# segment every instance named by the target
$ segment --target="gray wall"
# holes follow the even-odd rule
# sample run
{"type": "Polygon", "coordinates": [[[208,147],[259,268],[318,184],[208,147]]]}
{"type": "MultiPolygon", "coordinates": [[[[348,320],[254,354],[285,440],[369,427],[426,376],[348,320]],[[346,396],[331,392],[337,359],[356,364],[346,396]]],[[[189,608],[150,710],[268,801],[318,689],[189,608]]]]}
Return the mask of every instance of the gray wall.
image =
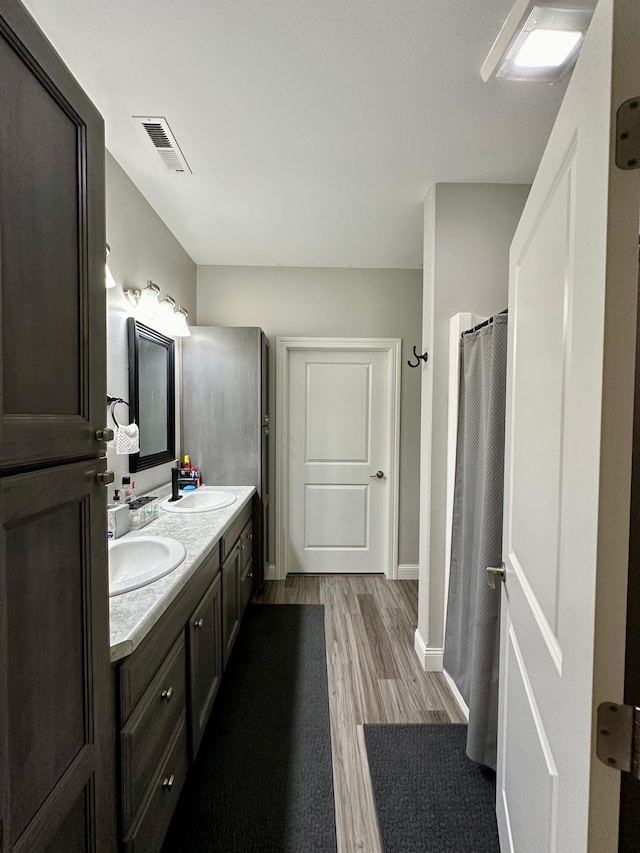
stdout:
{"type": "MultiPolygon", "coordinates": [[[[277,336],[376,337],[398,337],[403,339],[401,423],[399,564],[416,566],[418,561],[420,404],[420,369],[412,370],[407,367],[406,360],[414,344],[421,345],[422,275],[416,270],[229,267],[199,266],[197,273],[197,315],[199,325],[261,326],[271,340],[270,381],[270,416],[275,419],[275,340],[277,336]]],[[[275,430],[271,432],[271,506],[275,508],[275,430]]],[[[274,563],[274,512],[270,516],[272,552],[269,558],[274,563]]]]}
{"type": "MultiPolygon", "coordinates": [[[[141,289],[150,278],[161,287],[161,297],[166,291],[189,311],[191,322],[195,318],[196,300],[196,265],[108,151],[106,157],[106,202],[107,240],[111,248],[109,266],[118,286],[107,290],[107,389],[109,394],[128,399],[128,368],[126,319],[133,314],[132,307],[123,295],[123,287],[141,289]]],[[[137,493],[142,494],[170,480],[169,464],[152,468],[134,475],[137,493]]],[[[116,486],[120,484],[122,475],[128,474],[128,456],[116,456],[114,452],[108,451],[109,468],[116,473],[116,486]]],[[[126,406],[118,406],[117,413],[124,420],[127,416],[126,406]]],[[[176,350],[177,373],[179,377],[180,347],[178,338],[176,350]]],[[[179,415],[176,419],[177,437],[176,449],[179,449],[179,415]]],[[[180,397],[178,384],[176,398],[176,409],[179,414],[180,397]]],[[[110,416],[106,422],[113,427],[110,416]]]]}
{"type": "Polygon", "coordinates": [[[443,627],[448,391],[448,327],[450,316],[460,312],[469,312],[483,316],[495,314],[507,307],[509,248],[529,191],[529,185],[471,184],[435,184],[425,202],[425,233],[423,319],[424,337],[432,354],[430,375],[426,370],[423,377],[422,462],[422,500],[420,542],[420,577],[418,631],[426,646],[441,654],[443,642],[443,627]]]}

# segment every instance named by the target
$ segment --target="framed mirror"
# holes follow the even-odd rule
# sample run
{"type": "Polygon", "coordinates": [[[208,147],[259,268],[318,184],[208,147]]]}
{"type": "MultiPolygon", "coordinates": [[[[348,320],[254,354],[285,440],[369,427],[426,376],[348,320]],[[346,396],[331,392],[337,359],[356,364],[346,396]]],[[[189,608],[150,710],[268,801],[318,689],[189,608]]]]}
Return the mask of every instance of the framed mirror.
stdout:
{"type": "Polygon", "coordinates": [[[129,456],[129,469],[133,473],[175,460],[175,343],[173,339],[165,336],[132,318],[128,318],[129,390],[130,415],[138,425],[140,437],[140,452],[129,456]]]}

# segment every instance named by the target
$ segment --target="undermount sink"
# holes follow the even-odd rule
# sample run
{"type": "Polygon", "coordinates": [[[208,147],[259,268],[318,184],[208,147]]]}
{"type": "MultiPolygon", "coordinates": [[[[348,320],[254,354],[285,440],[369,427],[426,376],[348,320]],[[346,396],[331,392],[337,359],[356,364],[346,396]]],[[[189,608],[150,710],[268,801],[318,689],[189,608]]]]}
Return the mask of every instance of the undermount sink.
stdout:
{"type": "Polygon", "coordinates": [[[178,501],[172,502],[169,497],[160,503],[161,508],[166,511],[180,513],[195,513],[220,509],[232,505],[236,500],[236,495],[222,488],[204,486],[194,491],[185,493],[178,501]]]}
{"type": "Polygon", "coordinates": [[[109,595],[113,596],[136,589],[167,575],[183,562],[186,552],[184,546],[176,540],[167,537],[151,536],[138,536],[108,542],[109,574],[109,595]]]}

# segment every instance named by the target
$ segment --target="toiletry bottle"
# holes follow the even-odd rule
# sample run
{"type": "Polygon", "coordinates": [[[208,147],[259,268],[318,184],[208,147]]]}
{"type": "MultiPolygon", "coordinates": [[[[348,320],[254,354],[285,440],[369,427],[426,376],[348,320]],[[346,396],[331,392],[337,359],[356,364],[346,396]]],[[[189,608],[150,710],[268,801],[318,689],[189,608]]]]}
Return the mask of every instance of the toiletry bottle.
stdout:
{"type": "Polygon", "coordinates": [[[184,472],[188,475],[191,465],[190,460],[190,456],[189,454],[185,454],[183,458],[182,468],[184,472]]]}
{"type": "Polygon", "coordinates": [[[131,486],[131,502],[135,501],[137,497],[135,489],[135,481],[132,481],[131,486]]]}
{"type": "Polygon", "coordinates": [[[122,487],[124,502],[129,504],[133,499],[133,494],[131,488],[131,477],[122,477],[122,487]]]}

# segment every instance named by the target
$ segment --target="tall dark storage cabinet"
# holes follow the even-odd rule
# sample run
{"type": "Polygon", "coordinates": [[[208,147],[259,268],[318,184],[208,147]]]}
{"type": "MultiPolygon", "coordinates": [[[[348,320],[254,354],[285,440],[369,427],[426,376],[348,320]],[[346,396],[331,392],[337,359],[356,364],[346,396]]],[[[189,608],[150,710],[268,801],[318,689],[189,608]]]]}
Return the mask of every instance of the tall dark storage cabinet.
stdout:
{"type": "Polygon", "coordinates": [[[105,289],[104,131],[101,118],[18,0],[0,0],[0,289],[2,304],[0,427],[0,849],[5,853],[115,850],[113,721],[111,709],[104,441],[100,439],[105,417],[105,289]]]}
{"type": "Polygon", "coordinates": [[[253,571],[254,591],[262,587],[268,558],[267,509],[269,501],[268,487],[268,444],[269,428],[268,401],[268,339],[263,331],[256,327],[231,327],[191,326],[191,337],[183,339],[182,436],[183,449],[190,454],[200,469],[205,483],[211,485],[256,485],[259,500],[254,525],[253,571]]]}

